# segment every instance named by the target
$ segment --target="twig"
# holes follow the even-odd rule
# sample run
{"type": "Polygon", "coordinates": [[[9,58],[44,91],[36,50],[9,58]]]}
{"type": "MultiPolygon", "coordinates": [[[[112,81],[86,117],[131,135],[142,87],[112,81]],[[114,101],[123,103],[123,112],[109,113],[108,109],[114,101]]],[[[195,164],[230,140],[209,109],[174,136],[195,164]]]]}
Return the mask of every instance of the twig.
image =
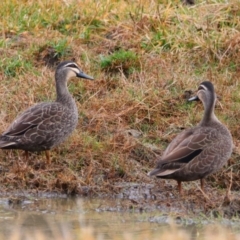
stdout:
{"type": "Polygon", "coordinates": [[[232,181],[232,169],[231,167],[230,178],[230,182],[226,192],[225,200],[226,198],[230,203],[231,199],[231,195],[230,197],[231,193],[232,181]]]}
{"type": "Polygon", "coordinates": [[[199,184],[196,184],[197,188],[200,190],[204,197],[206,199],[210,201],[210,199],[206,193],[197,185],[199,184]]]}

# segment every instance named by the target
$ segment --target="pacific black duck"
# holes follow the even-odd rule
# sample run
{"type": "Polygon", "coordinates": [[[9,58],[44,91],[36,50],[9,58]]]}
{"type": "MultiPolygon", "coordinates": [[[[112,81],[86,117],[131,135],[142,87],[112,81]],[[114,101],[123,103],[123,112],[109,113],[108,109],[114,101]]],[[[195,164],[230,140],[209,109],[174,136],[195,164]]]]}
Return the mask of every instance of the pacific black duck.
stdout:
{"type": "Polygon", "coordinates": [[[68,90],[67,85],[68,80],[73,77],[83,78],[93,80],[93,78],[84,73],[75,62],[69,61],[65,61],[60,63],[57,67],[55,74],[56,91],[57,97],[55,102],[45,102],[39,103],[29,108],[18,116],[8,128],[0,137],[0,149],[20,149],[25,150],[26,158],[28,161],[28,151],[45,151],[46,153],[47,163],[50,163],[49,150],[64,141],[73,131],[76,127],[78,120],[78,110],[75,102],[68,90]]]}
{"type": "Polygon", "coordinates": [[[163,154],[161,158],[157,161],[157,165],[155,169],[148,173],[148,175],[166,179],[175,179],[178,183],[179,194],[182,192],[181,185],[181,181],[192,181],[200,179],[201,183],[201,189],[203,190],[204,183],[203,179],[208,175],[215,172],[223,167],[223,166],[231,156],[233,145],[231,134],[225,125],[220,122],[214,113],[214,109],[216,100],[216,96],[213,85],[210,81],[205,81],[200,84],[197,92],[197,96],[190,98],[189,101],[200,100],[204,106],[204,114],[202,120],[196,127],[185,130],[178,135],[176,137],[169,145],[163,154]]]}

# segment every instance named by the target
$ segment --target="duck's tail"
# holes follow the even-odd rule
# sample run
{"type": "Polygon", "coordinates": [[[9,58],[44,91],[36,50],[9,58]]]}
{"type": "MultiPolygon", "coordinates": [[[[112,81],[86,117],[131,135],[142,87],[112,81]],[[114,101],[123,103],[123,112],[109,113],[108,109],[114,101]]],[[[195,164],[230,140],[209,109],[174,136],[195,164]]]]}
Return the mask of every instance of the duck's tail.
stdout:
{"type": "Polygon", "coordinates": [[[9,139],[4,139],[4,138],[2,135],[0,138],[0,149],[9,149],[14,148],[14,147],[16,144],[16,142],[12,141],[7,140],[9,139]]]}

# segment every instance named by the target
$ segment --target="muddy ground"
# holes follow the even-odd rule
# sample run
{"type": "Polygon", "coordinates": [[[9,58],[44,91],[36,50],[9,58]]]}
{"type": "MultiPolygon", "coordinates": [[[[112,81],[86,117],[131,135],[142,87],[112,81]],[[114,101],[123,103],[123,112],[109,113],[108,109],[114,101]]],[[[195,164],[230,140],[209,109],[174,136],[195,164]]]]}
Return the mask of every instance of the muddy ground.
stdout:
{"type": "MultiPolygon", "coordinates": [[[[100,207],[100,211],[105,211],[116,212],[123,211],[152,212],[170,215],[178,221],[185,221],[188,217],[193,216],[197,217],[199,215],[217,219],[221,218],[236,219],[240,218],[240,193],[237,191],[229,191],[229,187],[220,189],[210,185],[210,178],[206,182],[205,193],[201,192],[199,181],[183,183],[183,194],[179,195],[177,184],[174,180],[160,180],[150,179],[144,183],[138,183],[122,181],[120,182],[108,183],[104,186],[83,186],[79,183],[78,187],[75,190],[75,194],[67,194],[60,190],[48,191],[49,190],[40,191],[36,189],[21,189],[18,187],[9,187],[6,185],[1,185],[1,197],[7,197],[9,200],[9,205],[17,205],[22,204],[27,200],[36,197],[52,198],[73,197],[95,198],[106,199],[116,199],[116,203],[111,205],[106,204],[100,207]],[[118,200],[124,200],[120,204],[118,200]]],[[[163,219],[153,218],[154,222],[162,221],[163,219]]],[[[17,177],[14,180],[17,186],[17,177]]],[[[24,180],[21,180],[20,186],[22,185],[24,180]]],[[[46,171],[50,171],[53,169],[45,170],[46,171]]]]}

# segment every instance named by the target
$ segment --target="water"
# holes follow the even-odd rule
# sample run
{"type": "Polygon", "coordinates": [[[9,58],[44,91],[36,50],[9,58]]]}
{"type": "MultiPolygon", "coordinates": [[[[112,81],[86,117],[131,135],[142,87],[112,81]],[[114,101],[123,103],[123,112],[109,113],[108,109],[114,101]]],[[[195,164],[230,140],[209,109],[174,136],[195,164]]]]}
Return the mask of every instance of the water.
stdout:
{"type": "Polygon", "coordinates": [[[8,199],[2,199],[0,202],[0,232],[6,237],[12,234],[16,229],[20,229],[23,232],[33,232],[40,231],[51,238],[55,233],[66,229],[71,236],[77,233],[79,228],[90,227],[94,229],[94,234],[97,236],[101,235],[105,239],[112,239],[120,234],[122,234],[123,230],[127,233],[132,233],[136,236],[145,233],[153,233],[159,231],[158,223],[150,223],[148,220],[150,214],[131,211],[121,211],[121,206],[116,202],[120,200],[105,200],[73,198],[63,198],[61,199],[51,198],[49,199],[38,199],[26,200],[19,204],[18,203],[10,205],[8,203],[8,199]]]}
{"type": "MultiPolygon", "coordinates": [[[[26,239],[24,235],[30,235],[36,232],[40,232],[48,237],[44,239],[61,239],[57,236],[63,236],[70,235],[72,240],[79,236],[79,229],[91,227],[94,236],[101,236],[101,239],[112,239],[130,233],[133,237],[146,236],[150,239],[155,236],[159,236],[162,232],[170,227],[170,220],[169,216],[158,211],[140,211],[131,207],[127,201],[117,199],[115,200],[78,198],[52,198],[28,199],[18,203],[9,204],[7,197],[0,200],[0,235],[2,235],[2,239],[6,239],[17,231],[22,235],[22,239],[26,239]]],[[[183,224],[180,218],[179,226],[185,229],[189,232],[193,239],[196,239],[202,227],[191,219],[183,224]]],[[[208,225],[209,220],[205,221],[208,225]]]]}

